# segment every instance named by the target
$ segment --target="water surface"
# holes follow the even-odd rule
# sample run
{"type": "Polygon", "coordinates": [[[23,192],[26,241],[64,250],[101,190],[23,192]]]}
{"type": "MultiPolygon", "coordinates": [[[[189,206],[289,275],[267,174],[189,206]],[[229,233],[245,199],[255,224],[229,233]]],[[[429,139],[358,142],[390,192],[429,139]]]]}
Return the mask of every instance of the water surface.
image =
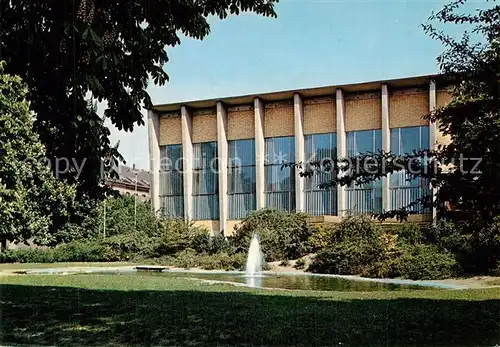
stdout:
{"type": "Polygon", "coordinates": [[[331,291],[382,291],[405,290],[424,290],[430,288],[420,285],[386,283],[374,281],[356,280],[330,276],[321,276],[302,274],[287,275],[265,274],[264,276],[250,277],[240,273],[202,273],[180,272],[166,272],[156,275],[161,276],[189,278],[202,280],[226,282],[260,288],[270,288],[296,290],[331,291]]]}

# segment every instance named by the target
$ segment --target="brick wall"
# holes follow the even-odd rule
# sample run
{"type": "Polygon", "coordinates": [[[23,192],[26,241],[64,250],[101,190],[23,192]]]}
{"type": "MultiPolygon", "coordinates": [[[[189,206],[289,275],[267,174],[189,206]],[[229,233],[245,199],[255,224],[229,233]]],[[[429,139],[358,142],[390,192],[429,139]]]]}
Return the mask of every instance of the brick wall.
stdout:
{"type": "Polygon", "coordinates": [[[181,121],[180,114],[175,115],[171,115],[167,117],[162,117],[159,119],[160,125],[160,145],[181,144],[182,142],[181,125],[181,121]]]}
{"type": "Polygon", "coordinates": [[[225,236],[232,236],[235,232],[235,227],[241,223],[241,220],[228,220],[226,223],[225,236]]]}
{"type": "Polygon", "coordinates": [[[192,139],[193,143],[209,142],[213,141],[217,141],[217,124],[216,109],[207,109],[205,110],[197,110],[193,112],[192,125],[192,139]]]}
{"type": "Polygon", "coordinates": [[[429,92],[421,90],[409,89],[410,90],[394,91],[390,92],[389,103],[389,124],[390,128],[394,128],[424,125],[428,125],[428,122],[422,118],[429,113],[429,92]]]}
{"type": "Polygon", "coordinates": [[[249,105],[242,106],[230,107],[229,106],[227,115],[228,117],[228,132],[227,136],[228,140],[249,139],[254,138],[255,134],[254,117],[254,111],[253,106],[249,105]]]}
{"type": "Polygon", "coordinates": [[[210,233],[211,235],[215,235],[219,233],[219,221],[215,220],[199,220],[197,221],[193,221],[194,226],[202,228],[206,228],[210,233]]]}
{"type": "Polygon", "coordinates": [[[336,131],[336,110],[335,99],[333,97],[328,97],[309,99],[304,100],[304,135],[320,133],[331,133],[336,131]]]}
{"type": "MultiPolygon", "coordinates": [[[[449,92],[445,90],[438,90],[436,94],[437,94],[436,103],[438,108],[441,107],[446,106],[452,99],[452,94],[449,92]]],[[[436,139],[437,144],[445,145],[449,144],[451,141],[450,137],[448,136],[443,135],[439,130],[439,124],[437,124],[436,139]]]]}
{"type": "Polygon", "coordinates": [[[381,95],[378,93],[362,93],[350,94],[345,96],[346,109],[345,130],[348,131],[362,130],[379,129],[382,127],[381,120],[381,95]]]}
{"type": "Polygon", "coordinates": [[[265,105],[264,137],[268,138],[271,137],[290,136],[294,136],[294,112],[293,101],[292,100],[283,102],[275,103],[270,103],[265,105]]]}
{"type": "Polygon", "coordinates": [[[452,94],[449,92],[445,90],[439,90],[435,93],[437,94],[437,98],[436,103],[437,103],[437,107],[442,107],[447,105],[452,99],[452,94]]]}

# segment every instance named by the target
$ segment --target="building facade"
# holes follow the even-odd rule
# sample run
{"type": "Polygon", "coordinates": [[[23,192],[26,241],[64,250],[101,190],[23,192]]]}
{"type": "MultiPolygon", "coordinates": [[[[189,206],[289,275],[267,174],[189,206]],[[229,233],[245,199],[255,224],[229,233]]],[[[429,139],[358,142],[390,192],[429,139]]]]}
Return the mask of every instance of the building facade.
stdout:
{"type": "Polygon", "coordinates": [[[150,201],[150,182],[151,176],[149,172],[142,170],[138,170],[125,166],[118,166],[117,171],[119,178],[117,179],[110,179],[106,180],[106,185],[117,191],[122,195],[126,196],[128,195],[137,196],[138,201],[150,201]]]}
{"type": "MultiPolygon", "coordinates": [[[[189,219],[215,232],[232,233],[234,226],[247,216],[250,211],[268,207],[284,210],[307,212],[315,221],[334,221],[347,215],[380,212],[404,206],[420,196],[429,192],[429,183],[418,179],[408,180],[402,172],[368,184],[320,190],[317,185],[332,176],[332,171],[325,171],[308,179],[300,178],[298,170],[281,165],[288,162],[320,161],[326,158],[343,158],[369,151],[385,150],[398,154],[410,153],[414,150],[432,148],[448,140],[437,132],[436,126],[423,119],[424,115],[450,101],[451,96],[440,76],[436,75],[336,86],[332,86],[154,106],[148,113],[151,178],[151,198],[153,207],[164,215],[189,219]]],[[[420,211],[417,220],[432,220],[433,211],[420,211]]]]}

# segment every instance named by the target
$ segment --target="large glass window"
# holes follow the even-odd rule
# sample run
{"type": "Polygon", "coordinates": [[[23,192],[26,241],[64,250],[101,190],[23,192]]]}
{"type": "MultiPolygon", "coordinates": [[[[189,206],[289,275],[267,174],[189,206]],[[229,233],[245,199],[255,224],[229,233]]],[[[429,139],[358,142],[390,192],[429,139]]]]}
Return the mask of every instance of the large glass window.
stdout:
{"type": "Polygon", "coordinates": [[[183,167],[182,158],[182,145],[168,145],[160,147],[160,189],[159,193],[161,214],[166,217],[182,218],[184,215],[183,180],[182,171],[183,167]]]}
{"type": "MultiPolygon", "coordinates": [[[[429,185],[428,181],[421,178],[411,178],[404,170],[390,175],[391,209],[396,209],[404,207],[424,196],[430,194],[429,185]]],[[[412,154],[416,151],[421,150],[428,149],[429,145],[429,126],[418,126],[414,127],[395,128],[391,129],[391,152],[396,155],[412,154]]],[[[418,213],[422,213],[426,212],[419,204],[411,208],[411,210],[418,213]]]]}
{"type": "MultiPolygon", "coordinates": [[[[382,210],[382,193],[381,180],[377,180],[372,182],[364,184],[354,184],[346,189],[347,194],[347,214],[361,214],[380,213],[382,210]]],[[[364,153],[371,152],[379,152],[382,148],[382,144],[381,129],[371,130],[347,132],[347,155],[351,158],[364,153]]]]}
{"type": "Polygon", "coordinates": [[[294,168],[288,167],[282,168],[283,164],[295,161],[295,144],[294,137],[278,137],[274,138],[267,138],[265,141],[265,172],[266,206],[280,210],[291,211],[295,210],[295,172],[294,168]]]}
{"type": "MultiPolygon", "coordinates": [[[[309,214],[317,216],[322,215],[337,215],[337,194],[336,187],[332,187],[327,190],[318,188],[319,184],[330,181],[333,177],[334,173],[329,165],[321,165],[311,178],[305,179],[305,212],[309,214]]],[[[331,164],[337,157],[336,133],[328,133],[326,134],[315,134],[305,136],[306,146],[306,162],[315,162],[326,163],[325,159],[330,159],[331,164]]]]}
{"type": "Polygon", "coordinates": [[[256,188],[255,153],[255,142],[252,138],[247,140],[241,140],[229,141],[228,176],[228,192],[229,214],[229,219],[241,219],[246,217],[250,211],[255,210],[256,206],[256,196],[255,192],[256,188]]]}
{"type": "Polygon", "coordinates": [[[218,182],[217,142],[208,142],[206,143],[198,143],[193,145],[193,156],[194,160],[193,171],[193,219],[198,220],[214,220],[219,219],[218,182]]]}

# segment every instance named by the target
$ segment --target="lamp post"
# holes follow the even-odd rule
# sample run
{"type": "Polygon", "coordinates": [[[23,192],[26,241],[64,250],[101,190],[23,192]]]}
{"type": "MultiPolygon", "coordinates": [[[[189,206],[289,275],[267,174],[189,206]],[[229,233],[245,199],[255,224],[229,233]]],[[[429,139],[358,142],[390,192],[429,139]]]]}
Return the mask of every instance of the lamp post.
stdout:
{"type": "Polygon", "coordinates": [[[134,229],[136,228],[136,224],[137,206],[137,191],[138,175],[137,171],[135,169],[135,165],[134,163],[133,167],[135,174],[135,187],[134,204],[134,229]]]}
{"type": "Polygon", "coordinates": [[[103,216],[103,239],[105,239],[106,235],[106,196],[103,202],[103,207],[104,211],[103,216]]]}

